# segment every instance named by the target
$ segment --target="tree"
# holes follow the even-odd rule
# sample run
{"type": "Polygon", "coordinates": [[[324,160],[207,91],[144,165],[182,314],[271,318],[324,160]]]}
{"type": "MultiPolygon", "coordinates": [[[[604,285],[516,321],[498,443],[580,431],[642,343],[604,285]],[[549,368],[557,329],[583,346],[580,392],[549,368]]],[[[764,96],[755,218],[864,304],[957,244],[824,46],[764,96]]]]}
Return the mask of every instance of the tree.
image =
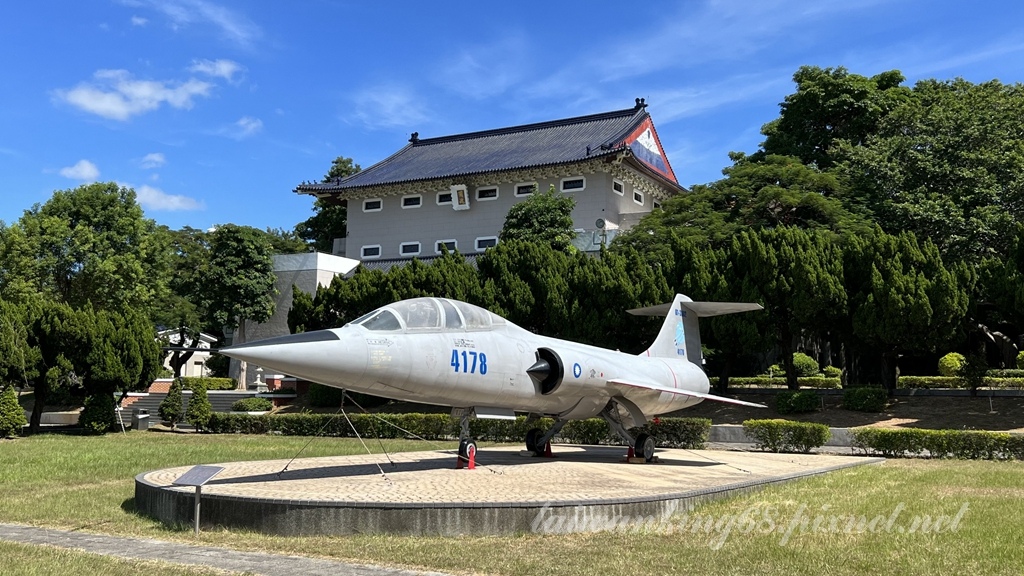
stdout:
{"type": "Polygon", "coordinates": [[[170,423],[173,431],[177,422],[181,420],[183,409],[182,384],[180,378],[175,378],[170,387],[167,395],[161,403],[158,409],[161,420],[170,423]]]}
{"type": "Polygon", "coordinates": [[[79,424],[87,434],[96,435],[101,435],[111,430],[116,423],[115,401],[112,395],[93,394],[86,397],[83,409],[79,418],[79,424]]]}
{"type": "MultiPolygon", "coordinates": [[[[161,232],[166,235],[171,254],[169,288],[160,304],[155,307],[154,319],[158,325],[177,330],[174,346],[182,349],[169,351],[169,363],[175,376],[181,376],[183,369],[193,355],[204,330],[219,330],[209,326],[206,297],[206,280],[209,268],[210,250],[210,233],[187,226],[173,232],[165,228],[161,232]]],[[[168,338],[164,344],[170,344],[172,339],[168,338]]]]}
{"type": "Polygon", "coordinates": [[[823,69],[815,66],[803,66],[792,76],[798,91],[787,96],[781,104],[780,117],[764,125],[761,132],[767,137],[762,144],[763,153],[769,155],[785,155],[798,157],[802,163],[828,170],[836,161],[832,148],[837,141],[842,140],[855,146],[862,144],[875,133],[880,122],[895,109],[911,99],[910,89],[900,86],[905,79],[898,70],[884,72],[870,78],[850,73],[843,67],[823,69]]]}
{"type": "Polygon", "coordinates": [[[203,432],[208,425],[212,415],[212,408],[208,396],[205,384],[200,381],[192,383],[192,395],[189,401],[186,411],[186,421],[195,427],[197,431],[203,432]]]}
{"type": "Polygon", "coordinates": [[[537,192],[525,200],[514,205],[508,211],[499,239],[503,242],[515,240],[547,243],[557,250],[564,251],[569,250],[576,235],[572,217],[575,201],[571,196],[559,194],[552,185],[546,193],[537,192]]]}
{"type": "Polygon", "coordinates": [[[0,385],[0,439],[20,434],[21,430],[27,423],[24,410],[19,404],[15,389],[11,383],[6,385],[0,385]]]}
{"type": "MultiPolygon", "coordinates": [[[[338,238],[345,238],[347,234],[347,208],[345,204],[336,204],[326,199],[318,198],[313,205],[315,215],[295,226],[295,233],[313,247],[316,252],[333,253],[333,239],[338,238]]],[[[350,158],[339,156],[333,161],[330,169],[323,179],[325,183],[338,180],[350,176],[359,172],[362,168],[350,158]]]]}

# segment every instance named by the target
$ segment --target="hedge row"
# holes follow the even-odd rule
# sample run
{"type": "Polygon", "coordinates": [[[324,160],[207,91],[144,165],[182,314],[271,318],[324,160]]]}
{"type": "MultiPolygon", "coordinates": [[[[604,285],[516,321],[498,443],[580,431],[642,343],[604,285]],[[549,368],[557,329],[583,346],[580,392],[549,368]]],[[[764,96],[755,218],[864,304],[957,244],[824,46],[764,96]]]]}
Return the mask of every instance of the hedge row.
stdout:
{"type": "MultiPolygon", "coordinates": [[[[934,376],[899,376],[897,388],[916,389],[946,388],[957,389],[966,389],[964,381],[956,377],[934,376]]],[[[1024,371],[1018,370],[990,370],[984,381],[984,387],[999,389],[1009,389],[1024,388],[1024,371]]],[[[757,376],[759,377],[736,377],[730,379],[730,387],[743,388],[776,388],[785,386],[785,379],[777,377],[757,376]]],[[[817,377],[799,377],[797,382],[801,388],[832,389],[841,389],[841,378],[817,377]]]]}
{"type": "Polygon", "coordinates": [[[762,419],[760,420],[747,420],[743,422],[743,429],[747,437],[754,441],[756,448],[773,452],[808,452],[813,448],[823,446],[831,437],[831,433],[827,425],[815,423],[790,421],[779,419],[762,419]]]}
{"type": "MultiPolygon", "coordinates": [[[[956,377],[934,376],[900,376],[897,382],[897,388],[918,389],[939,389],[943,388],[960,389],[967,389],[966,383],[961,379],[956,377]]],[[[986,377],[983,382],[985,387],[997,389],[1005,389],[1024,388],[1024,378],[1018,377],[1002,378],[986,377]]]]}
{"type": "Polygon", "coordinates": [[[194,385],[198,383],[204,384],[207,391],[216,390],[235,390],[237,387],[237,381],[233,378],[196,377],[178,377],[177,380],[181,382],[183,389],[192,390],[194,385]]]}
{"type": "Polygon", "coordinates": [[[776,395],[776,410],[781,414],[817,412],[821,407],[822,400],[818,393],[812,390],[806,391],[793,391],[781,392],[776,395]]]}
{"type": "Polygon", "coordinates": [[[921,456],[926,454],[934,458],[1024,460],[1024,436],[999,432],[950,430],[859,428],[853,430],[855,445],[869,453],[879,454],[886,457],[921,456]]]}
{"type": "Polygon", "coordinates": [[[986,372],[986,376],[992,378],[1024,378],[1024,369],[993,369],[986,372]]]}
{"type": "MultiPolygon", "coordinates": [[[[730,378],[729,383],[730,387],[747,387],[758,388],[783,387],[787,384],[785,378],[775,377],[759,376],[757,377],[740,377],[730,378]]],[[[805,388],[813,388],[836,389],[841,388],[841,383],[840,378],[836,377],[832,378],[828,377],[815,376],[815,377],[797,377],[798,385],[805,388]]]]}
{"type": "MultiPolygon", "coordinates": [[[[348,421],[342,414],[305,414],[261,415],[214,413],[206,429],[213,433],[275,434],[302,436],[354,437],[353,426],[360,436],[383,438],[420,438],[431,440],[458,438],[460,422],[447,414],[348,414],[348,421]]],[[[711,420],[698,418],[661,418],[631,432],[635,435],[642,432],[650,434],[657,439],[660,446],[694,449],[703,448],[710,432],[711,420]]],[[[470,421],[470,433],[476,440],[491,442],[522,442],[529,428],[549,428],[554,422],[548,417],[528,424],[525,417],[520,416],[513,420],[474,419],[470,421]]],[[[611,434],[604,420],[594,418],[568,422],[556,437],[564,442],[579,444],[618,444],[619,438],[611,434]]]]}

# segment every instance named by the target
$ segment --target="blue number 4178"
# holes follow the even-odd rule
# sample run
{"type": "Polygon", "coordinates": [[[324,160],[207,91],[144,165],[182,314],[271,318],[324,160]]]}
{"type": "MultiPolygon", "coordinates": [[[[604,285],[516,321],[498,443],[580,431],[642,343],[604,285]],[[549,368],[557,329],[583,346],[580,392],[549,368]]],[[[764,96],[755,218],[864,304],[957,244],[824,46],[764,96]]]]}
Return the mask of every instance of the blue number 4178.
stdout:
{"type": "Polygon", "coordinates": [[[485,353],[481,353],[471,350],[453,350],[450,364],[453,368],[455,372],[472,373],[478,373],[485,376],[487,372],[487,359],[485,353]]]}

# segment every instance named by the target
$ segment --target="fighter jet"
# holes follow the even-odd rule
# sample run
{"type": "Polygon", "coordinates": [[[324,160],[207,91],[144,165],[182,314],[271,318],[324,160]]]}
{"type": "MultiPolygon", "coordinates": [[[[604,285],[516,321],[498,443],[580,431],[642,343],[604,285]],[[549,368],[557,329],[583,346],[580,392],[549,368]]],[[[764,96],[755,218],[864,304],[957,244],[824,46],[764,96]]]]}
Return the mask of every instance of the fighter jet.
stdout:
{"type": "Polygon", "coordinates": [[[469,431],[469,418],[514,419],[516,412],[527,413],[529,421],[548,415],[556,421],[546,432],[532,427],[525,437],[528,452],[542,456],[548,443],[568,421],[599,416],[641,457],[649,461],[654,457],[656,440],[645,433],[633,438],[628,429],[645,424],[650,417],[683,409],[707,400],[762,407],[756,404],[709,394],[709,380],[703,369],[697,318],[763,309],[757,304],[694,301],[679,293],[672,303],[628,311],[634,315],[666,316],[661,328],[650,348],[638,356],[583,344],[534,334],[478,306],[444,298],[421,297],[388,304],[335,329],[313,331],[240,344],[220,350],[225,355],[295,377],[333,387],[405,401],[453,407],[453,413],[460,418],[460,457],[467,458],[477,450],[469,431]]]}

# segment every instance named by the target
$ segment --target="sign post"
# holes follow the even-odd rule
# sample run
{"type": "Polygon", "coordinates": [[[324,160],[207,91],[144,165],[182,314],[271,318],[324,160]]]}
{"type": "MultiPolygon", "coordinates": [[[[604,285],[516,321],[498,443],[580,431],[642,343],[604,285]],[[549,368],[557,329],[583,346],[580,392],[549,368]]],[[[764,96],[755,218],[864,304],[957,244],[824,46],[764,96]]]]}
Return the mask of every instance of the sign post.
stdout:
{"type": "Polygon", "coordinates": [[[172,485],[179,486],[195,486],[194,518],[194,533],[198,536],[200,529],[200,504],[201,500],[202,486],[208,482],[223,470],[223,467],[206,465],[197,465],[172,482],[172,485]]]}

